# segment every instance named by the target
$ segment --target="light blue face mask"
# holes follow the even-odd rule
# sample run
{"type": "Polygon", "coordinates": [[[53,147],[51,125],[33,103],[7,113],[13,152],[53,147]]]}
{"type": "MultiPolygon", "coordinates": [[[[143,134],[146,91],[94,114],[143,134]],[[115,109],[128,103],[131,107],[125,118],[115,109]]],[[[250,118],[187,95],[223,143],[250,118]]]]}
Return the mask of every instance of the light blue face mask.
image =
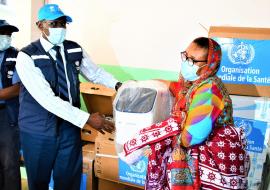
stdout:
{"type": "Polygon", "coordinates": [[[11,46],[11,37],[8,35],[0,35],[0,51],[3,51],[7,49],[11,46]]]}
{"type": "Polygon", "coordinates": [[[200,77],[197,75],[197,71],[202,67],[206,65],[204,65],[200,67],[194,64],[192,65],[191,66],[188,62],[188,60],[185,61],[183,61],[181,65],[181,73],[185,80],[190,81],[194,81],[198,79],[200,77]]]}
{"type": "Polygon", "coordinates": [[[61,44],[65,39],[66,37],[66,29],[64,28],[49,28],[49,36],[47,36],[48,39],[52,44],[57,45],[61,44]]]}

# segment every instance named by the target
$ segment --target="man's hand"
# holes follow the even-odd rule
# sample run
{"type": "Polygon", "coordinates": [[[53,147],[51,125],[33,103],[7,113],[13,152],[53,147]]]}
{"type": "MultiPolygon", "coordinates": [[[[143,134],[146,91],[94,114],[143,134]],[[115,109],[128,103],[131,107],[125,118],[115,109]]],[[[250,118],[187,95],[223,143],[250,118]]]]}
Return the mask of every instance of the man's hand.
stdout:
{"type": "Polygon", "coordinates": [[[7,100],[11,98],[15,97],[19,95],[20,88],[20,84],[18,83],[17,83],[9,87],[7,87],[5,88],[0,90],[0,100],[7,100]]]}
{"type": "Polygon", "coordinates": [[[104,131],[111,133],[114,131],[115,127],[114,128],[114,123],[111,122],[106,120],[104,116],[98,113],[94,113],[90,115],[87,121],[87,125],[88,124],[103,134],[104,134],[104,131]]]}

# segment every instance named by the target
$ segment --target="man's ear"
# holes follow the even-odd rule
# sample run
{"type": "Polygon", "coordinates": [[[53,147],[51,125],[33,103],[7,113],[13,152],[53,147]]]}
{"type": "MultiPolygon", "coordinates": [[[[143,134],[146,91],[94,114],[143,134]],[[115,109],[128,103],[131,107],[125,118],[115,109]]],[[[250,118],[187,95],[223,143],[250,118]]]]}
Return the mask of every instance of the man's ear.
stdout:
{"type": "Polygon", "coordinates": [[[44,27],[43,28],[43,23],[41,21],[37,21],[36,24],[38,28],[42,31],[44,27]]]}

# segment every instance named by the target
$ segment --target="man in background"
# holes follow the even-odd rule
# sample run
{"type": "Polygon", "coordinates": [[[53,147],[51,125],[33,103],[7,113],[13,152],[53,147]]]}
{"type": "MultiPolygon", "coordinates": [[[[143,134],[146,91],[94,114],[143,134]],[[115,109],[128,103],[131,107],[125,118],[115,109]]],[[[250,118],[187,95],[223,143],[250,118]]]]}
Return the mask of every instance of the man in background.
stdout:
{"type": "Polygon", "coordinates": [[[18,28],[14,26],[9,24],[4,20],[0,20],[0,66],[1,70],[0,75],[0,190],[20,190],[21,188],[20,166],[19,161],[20,158],[19,151],[20,146],[18,124],[17,126],[19,104],[18,100],[19,88],[19,79],[16,73],[15,69],[16,59],[18,52],[15,48],[11,46],[11,36],[13,32],[19,32],[18,28]]]}

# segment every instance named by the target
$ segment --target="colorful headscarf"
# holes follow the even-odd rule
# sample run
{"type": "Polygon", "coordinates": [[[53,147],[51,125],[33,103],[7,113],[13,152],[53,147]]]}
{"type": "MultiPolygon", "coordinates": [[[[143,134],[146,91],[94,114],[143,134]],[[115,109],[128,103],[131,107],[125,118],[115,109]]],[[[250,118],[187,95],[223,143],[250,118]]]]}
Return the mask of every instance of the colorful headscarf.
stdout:
{"type": "Polygon", "coordinates": [[[195,81],[194,82],[186,81],[185,80],[181,74],[180,74],[178,82],[175,82],[171,83],[170,89],[175,96],[175,104],[172,111],[172,115],[176,117],[180,117],[184,119],[186,114],[187,109],[186,104],[187,100],[187,93],[190,89],[191,87],[193,92],[197,88],[193,88],[197,86],[201,83],[201,82],[212,76],[216,75],[217,72],[220,66],[221,56],[222,56],[221,49],[220,45],[214,40],[210,38],[208,38],[209,44],[207,62],[206,66],[202,68],[202,73],[199,78],[195,81]]]}
{"type": "Polygon", "coordinates": [[[214,40],[210,38],[208,38],[209,42],[209,46],[208,53],[207,63],[206,67],[204,67],[202,71],[204,71],[204,72],[197,81],[195,81],[197,84],[206,79],[209,77],[216,75],[217,72],[220,66],[221,56],[222,56],[221,49],[220,45],[214,40]]]}

